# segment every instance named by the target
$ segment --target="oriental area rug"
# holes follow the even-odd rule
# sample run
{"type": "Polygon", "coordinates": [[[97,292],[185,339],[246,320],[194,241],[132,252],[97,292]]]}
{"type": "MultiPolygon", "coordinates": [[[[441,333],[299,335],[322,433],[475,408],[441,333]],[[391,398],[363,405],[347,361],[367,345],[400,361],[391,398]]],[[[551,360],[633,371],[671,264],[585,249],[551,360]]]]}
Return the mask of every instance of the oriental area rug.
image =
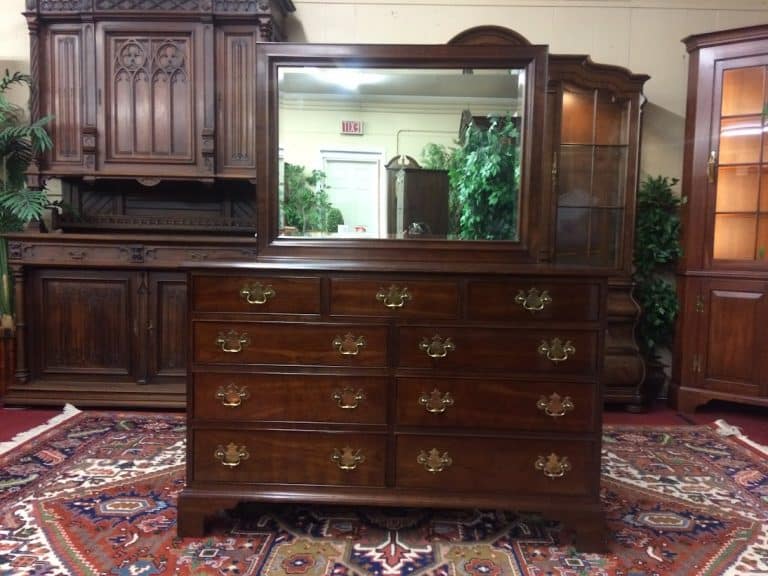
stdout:
{"type": "Polygon", "coordinates": [[[70,575],[150,576],[163,575],[367,576],[418,575],[653,576],[768,575],[768,456],[759,446],[723,434],[713,426],[637,427],[605,427],[601,492],[610,534],[609,552],[603,555],[578,553],[571,545],[571,535],[558,524],[531,514],[489,510],[440,511],[434,510],[349,508],[293,505],[249,510],[242,520],[203,539],[176,538],[176,498],[184,484],[184,415],[119,412],[81,412],[71,409],[56,422],[9,445],[0,445],[0,574],[17,576],[70,575]]]}

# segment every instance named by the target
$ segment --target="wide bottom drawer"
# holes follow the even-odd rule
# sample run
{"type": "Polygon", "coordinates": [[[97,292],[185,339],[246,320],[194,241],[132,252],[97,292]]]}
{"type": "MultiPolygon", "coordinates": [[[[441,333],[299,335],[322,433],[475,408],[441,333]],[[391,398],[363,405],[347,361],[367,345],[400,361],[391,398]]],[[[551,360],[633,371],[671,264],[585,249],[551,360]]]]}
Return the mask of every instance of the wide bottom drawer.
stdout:
{"type": "Polygon", "coordinates": [[[194,447],[193,481],[200,482],[263,483],[289,484],[385,486],[386,439],[384,435],[345,432],[206,430],[193,430],[190,437],[194,447]]]}
{"type": "Polygon", "coordinates": [[[567,441],[560,439],[528,439],[456,437],[421,435],[399,435],[397,441],[396,485],[401,488],[424,488],[449,491],[496,492],[571,495],[588,495],[599,471],[599,463],[593,444],[587,441],[567,441]]]}

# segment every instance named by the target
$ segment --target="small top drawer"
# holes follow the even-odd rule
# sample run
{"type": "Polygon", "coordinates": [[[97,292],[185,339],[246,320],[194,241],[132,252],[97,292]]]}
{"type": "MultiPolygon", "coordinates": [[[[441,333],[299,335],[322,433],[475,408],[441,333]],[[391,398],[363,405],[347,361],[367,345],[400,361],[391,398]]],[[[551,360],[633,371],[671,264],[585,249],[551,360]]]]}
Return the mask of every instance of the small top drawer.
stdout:
{"type": "Polygon", "coordinates": [[[258,276],[193,276],[192,278],[192,288],[191,293],[193,310],[201,312],[224,312],[270,314],[320,314],[320,277],[258,276]]]}
{"type": "Polygon", "coordinates": [[[449,280],[392,280],[384,278],[380,280],[332,278],[330,310],[332,315],[364,316],[435,319],[453,319],[457,317],[459,297],[457,284],[449,280]]]}
{"type": "Polygon", "coordinates": [[[467,289],[467,315],[470,320],[499,321],[532,321],[543,320],[568,321],[595,321],[599,319],[600,307],[600,285],[595,283],[563,282],[523,278],[515,281],[479,281],[469,282],[467,289]]]}

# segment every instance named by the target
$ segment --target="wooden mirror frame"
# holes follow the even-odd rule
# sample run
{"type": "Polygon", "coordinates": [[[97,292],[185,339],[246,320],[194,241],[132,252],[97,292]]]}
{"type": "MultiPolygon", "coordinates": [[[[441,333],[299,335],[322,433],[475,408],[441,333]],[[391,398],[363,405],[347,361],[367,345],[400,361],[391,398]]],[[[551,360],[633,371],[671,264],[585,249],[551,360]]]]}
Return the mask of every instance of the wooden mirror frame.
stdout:
{"type": "Polygon", "coordinates": [[[544,130],[545,93],[547,78],[547,45],[475,45],[451,43],[446,45],[362,45],[277,43],[260,45],[257,59],[258,117],[265,121],[257,127],[257,143],[258,249],[261,257],[286,257],[337,260],[384,260],[471,263],[538,263],[541,254],[547,254],[545,232],[549,227],[549,201],[543,197],[542,151],[544,130]],[[526,125],[521,154],[522,172],[519,209],[519,237],[517,241],[481,240],[407,239],[311,239],[279,236],[278,173],[278,66],[369,66],[373,68],[514,68],[526,70],[525,120],[526,125]]]}

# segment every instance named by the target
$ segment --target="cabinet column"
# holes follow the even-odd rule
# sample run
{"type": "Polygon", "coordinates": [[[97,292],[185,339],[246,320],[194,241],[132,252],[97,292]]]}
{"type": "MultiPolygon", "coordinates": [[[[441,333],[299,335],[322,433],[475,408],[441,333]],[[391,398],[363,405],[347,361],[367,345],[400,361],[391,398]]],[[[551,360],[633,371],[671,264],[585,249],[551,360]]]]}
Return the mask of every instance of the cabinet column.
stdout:
{"type": "Polygon", "coordinates": [[[17,381],[24,383],[28,381],[29,377],[29,370],[26,361],[26,329],[25,312],[26,304],[24,296],[25,292],[24,269],[22,265],[16,264],[11,264],[10,268],[12,273],[14,285],[14,297],[16,313],[16,366],[15,377],[17,381]]]}

